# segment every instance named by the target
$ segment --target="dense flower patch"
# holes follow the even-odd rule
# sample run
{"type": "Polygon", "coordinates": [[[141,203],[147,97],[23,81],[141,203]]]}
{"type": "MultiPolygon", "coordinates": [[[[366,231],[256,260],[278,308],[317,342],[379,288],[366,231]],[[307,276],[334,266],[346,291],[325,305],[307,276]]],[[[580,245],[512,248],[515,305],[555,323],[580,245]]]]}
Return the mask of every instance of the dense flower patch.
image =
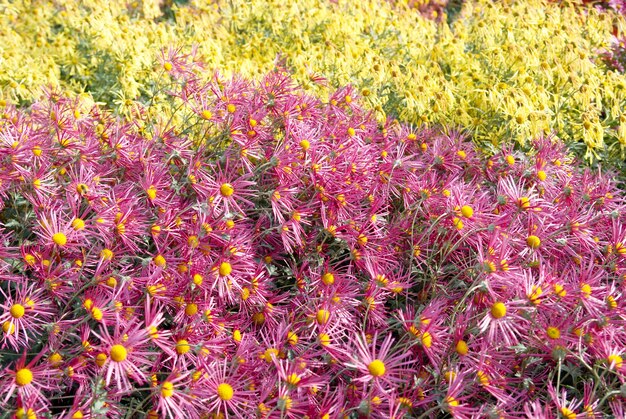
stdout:
{"type": "Polygon", "coordinates": [[[27,103],[40,95],[40,87],[48,83],[76,92],[89,92],[96,100],[110,104],[118,113],[129,115],[136,101],[151,103],[157,114],[170,111],[159,99],[159,73],[152,64],[160,48],[198,46],[198,53],[209,67],[257,78],[271,69],[277,56],[282,57],[299,84],[324,97],[329,90],[315,81],[324,76],[331,91],[349,83],[365,96],[381,122],[389,115],[414,125],[435,123],[465,127],[482,148],[496,151],[503,143],[530,146],[530,139],[554,131],[587,162],[610,157],[612,164],[622,164],[626,142],[623,115],[626,93],[625,75],[608,72],[601,60],[595,60],[599,50],[608,48],[614,29],[624,30],[624,17],[613,9],[582,8],[580,2],[453,0],[456,14],[445,19],[429,19],[433,11],[441,12],[444,1],[349,1],[303,0],[296,3],[269,0],[161,2],[155,0],[132,2],[117,0],[80,2],[63,0],[52,2],[0,2],[0,39],[0,90],[5,101],[27,103]]]}
{"type": "Polygon", "coordinates": [[[334,91],[327,102],[298,88],[285,72],[277,68],[258,82],[240,78],[196,78],[202,63],[170,54],[161,65],[174,82],[166,97],[182,116],[154,115],[137,106],[132,120],[121,120],[83,98],[68,98],[53,91],[26,110],[5,106],[0,131],[2,218],[1,291],[2,409],[28,418],[48,412],[73,418],[146,414],[150,417],[409,417],[448,414],[454,417],[536,417],[623,416],[626,345],[624,287],[626,240],[624,201],[609,176],[579,170],[556,137],[540,137],[531,155],[504,149],[488,159],[460,134],[407,126],[390,119],[381,124],[364,106],[358,91],[350,86],[334,91]]]}

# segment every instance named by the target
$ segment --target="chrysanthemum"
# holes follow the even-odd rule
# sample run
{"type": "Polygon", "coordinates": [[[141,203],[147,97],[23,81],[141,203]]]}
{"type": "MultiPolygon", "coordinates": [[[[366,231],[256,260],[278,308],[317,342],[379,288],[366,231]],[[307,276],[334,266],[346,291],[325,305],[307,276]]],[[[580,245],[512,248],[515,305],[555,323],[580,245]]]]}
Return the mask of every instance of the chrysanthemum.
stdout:
{"type": "Polygon", "coordinates": [[[155,400],[156,410],[166,417],[194,417],[198,415],[197,407],[198,403],[189,389],[190,383],[190,372],[172,371],[153,389],[153,397],[155,400]]]}
{"type": "Polygon", "coordinates": [[[122,329],[117,323],[112,336],[107,327],[100,326],[100,333],[92,332],[101,340],[98,346],[99,352],[102,356],[101,365],[105,372],[105,379],[107,386],[114,382],[121,393],[132,389],[131,379],[140,384],[147,382],[147,373],[143,367],[151,363],[149,357],[153,355],[152,351],[145,349],[150,341],[148,331],[138,323],[132,324],[122,329]]]}
{"type": "Polygon", "coordinates": [[[51,379],[54,373],[46,363],[39,363],[40,358],[44,355],[42,351],[30,361],[26,364],[26,354],[22,355],[13,367],[6,367],[4,376],[0,379],[2,383],[2,387],[5,394],[3,401],[5,404],[16,392],[21,400],[34,401],[38,404],[46,406],[49,402],[45,392],[51,391],[55,388],[56,380],[51,379]]]}
{"type": "Polygon", "coordinates": [[[203,376],[198,384],[198,395],[201,399],[203,405],[207,407],[210,412],[216,414],[223,414],[225,417],[246,418],[246,412],[253,410],[256,406],[254,402],[255,395],[254,391],[249,390],[249,381],[250,377],[243,375],[239,368],[239,363],[234,361],[225,360],[212,361],[203,368],[208,373],[203,376]]]}
{"type": "Polygon", "coordinates": [[[27,344],[34,338],[40,336],[46,323],[52,318],[54,311],[50,303],[45,297],[45,291],[41,289],[36,290],[35,284],[28,287],[23,285],[19,285],[14,288],[15,295],[6,295],[4,290],[0,289],[0,294],[4,297],[4,301],[0,306],[2,312],[0,315],[0,325],[2,326],[3,340],[7,342],[15,349],[22,347],[27,344]]]}
{"type": "Polygon", "coordinates": [[[249,180],[250,175],[239,175],[235,173],[236,165],[232,162],[228,162],[223,169],[217,167],[215,178],[208,181],[206,186],[209,203],[216,213],[245,213],[244,208],[253,207],[253,203],[248,199],[253,195],[253,191],[250,189],[256,182],[249,180]]]}
{"type": "Polygon", "coordinates": [[[344,364],[350,368],[355,368],[359,374],[355,380],[356,382],[370,383],[380,391],[384,392],[395,387],[398,383],[402,382],[402,366],[406,365],[409,361],[403,361],[408,357],[410,353],[404,350],[392,347],[393,339],[391,334],[387,335],[378,348],[378,335],[376,332],[369,342],[367,337],[363,334],[352,336],[347,347],[351,349],[348,360],[344,364]]]}
{"type": "Polygon", "coordinates": [[[72,225],[73,220],[63,221],[64,217],[55,211],[52,211],[47,214],[42,214],[37,218],[41,229],[35,231],[40,238],[43,244],[55,247],[62,250],[75,249],[77,244],[72,241],[76,232],[76,231],[72,225]]]}
{"type": "Polygon", "coordinates": [[[491,303],[486,309],[486,313],[479,324],[479,329],[481,333],[485,333],[489,341],[495,346],[505,345],[511,346],[516,344],[526,327],[528,320],[520,314],[520,310],[528,310],[529,308],[526,302],[514,300],[512,301],[500,301],[498,300],[491,303]]]}

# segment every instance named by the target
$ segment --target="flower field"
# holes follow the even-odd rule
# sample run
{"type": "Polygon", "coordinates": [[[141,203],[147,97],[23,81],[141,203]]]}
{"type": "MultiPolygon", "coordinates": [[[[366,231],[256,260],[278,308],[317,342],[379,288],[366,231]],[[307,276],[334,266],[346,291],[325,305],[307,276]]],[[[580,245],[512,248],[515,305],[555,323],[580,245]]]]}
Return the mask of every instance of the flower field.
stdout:
{"type": "Polygon", "coordinates": [[[622,2],[500,1],[225,1],[5,1],[0,1],[0,297],[0,412],[11,418],[566,418],[626,417],[626,199],[624,190],[626,146],[625,6],[622,2]]]}

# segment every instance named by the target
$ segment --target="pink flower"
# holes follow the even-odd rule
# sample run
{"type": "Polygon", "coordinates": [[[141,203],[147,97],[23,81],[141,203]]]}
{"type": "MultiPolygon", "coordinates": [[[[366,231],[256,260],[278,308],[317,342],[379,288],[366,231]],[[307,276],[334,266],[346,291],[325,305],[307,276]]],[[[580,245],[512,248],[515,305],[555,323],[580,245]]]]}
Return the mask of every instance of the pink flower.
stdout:
{"type": "Polygon", "coordinates": [[[356,369],[360,375],[354,381],[371,384],[373,389],[383,392],[393,388],[402,381],[401,375],[402,371],[401,367],[409,362],[404,360],[410,353],[392,347],[393,339],[391,335],[387,335],[378,348],[377,341],[378,335],[374,334],[370,343],[366,335],[362,334],[351,338],[350,347],[355,348],[349,352],[348,359],[345,363],[347,367],[356,369]]]}
{"type": "Polygon", "coordinates": [[[52,378],[53,372],[48,365],[38,362],[44,353],[40,353],[34,357],[30,362],[26,363],[26,353],[24,353],[12,367],[5,367],[5,374],[0,380],[3,389],[4,395],[3,403],[6,403],[16,393],[21,400],[33,403],[40,406],[49,404],[48,398],[46,397],[45,392],[53,391],[56,387],[56,382],[52,378]]]}
{"type": "Polygon", "coordinates": [[[153,355],[152,351],[148,350],[149,335],[147,331],[137,323],[130,325],[122,329],[119,325],[115,325],[113,336],[110,334],[107,327],[100,327],[100,333],[92,332],[101,340],[98,346],[102,359],[102,368],[104,369],[106,386],[115,384],[117,389],[122,392],[132,391],[131,379],[140,384],[147,382],[147,374],[144,367],[150,364],[149,357],[153,355]]]}
{"type": "Polygon", "coordinates": [[[206,373],[198,384],[201,388],[197,390],[203,404],[212,412],[217,414],[222,413],[225,417],[246,418],[245,412],[249,412],[257,406],[253,402],[256,392],[248,389],[249,385],[249,378],[239,371],[239,363],[225,360],[216,360],[205,365],[203,368],[206,373]]]}

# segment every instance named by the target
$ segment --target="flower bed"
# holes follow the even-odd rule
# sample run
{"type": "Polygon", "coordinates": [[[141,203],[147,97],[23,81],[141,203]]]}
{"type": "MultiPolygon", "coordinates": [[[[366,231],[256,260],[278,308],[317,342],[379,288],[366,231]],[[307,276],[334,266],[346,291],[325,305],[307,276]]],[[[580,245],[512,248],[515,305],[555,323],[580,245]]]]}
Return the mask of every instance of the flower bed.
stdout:
{"type": "Polygon", "coordinates": [[[609,176],[581,170],[554,137],[539,137],[531,155],[505,148],[488,159],[460,133],[412,128],[390,119],[381,124],[364,106],[358,90],[349,86],[331,92],[328,102],[305,92],[280,68],[257,81],[203,74],[202,63],[174,54],[161,64],[174,83],[162,100],[176,106],[176,115],[155,115],[138,106],[130,120],[117,119],[99,105],[53,92],[27,109],[5,108],[0,130],[2,221],[2,364],[2,409],[21,418],[50,414],[71,418],[146,415],[150,417],[415,417],[448,414],[454,417],[575,417],[579,414],[624,416],[624,286],[625,260],[624,199],[609,176]]]}
{"type": "MultiPolygon", "coordinates": [[[[10,102],[28,103],[40,95],[40,86],[50,83],[75,92],[87,91],[98,101],[105,101],[121,114],[129,115],[136,101],[154,104],[156,113],[166,112],[159,98],[159,69],[152,64],[161,48],[198,46],[198,52],[207,66],[257,79],[272,68],[277,57],[283,59],[299,84],[323,97],[330,91],[318,82],[325,77],[332,90],[350,83],[367,98],[368,106],[375,110],[381,122],[387,115],[415,125],[445,124],[465,128],[482,148],[493,153],[504,143],[528,147],[531,139],[554,131],[589,164],[602,159],[621,166],[626,142],[622,111],[625,106],[625,75],[607,71],[602,61],[595,59],[599,51],[609,46],[614,27],[624,31],[624,17],[615,11],[581,7],[574,2],[548,2],[537,0],[518,2],[466,1],[449,24],[430,20],[400,2],[375,1],[357,2],[306,0],[290,5],[268,0],[200,2],[159,2],[146,0],[129,4],[124,1],[90,2],[61,1],[7,4],[2,7],[2,70],[0,77],[2,96],[10,102]]],[[[420,8],[424,2],[408,2],[409,6],[420,8]]]]}

